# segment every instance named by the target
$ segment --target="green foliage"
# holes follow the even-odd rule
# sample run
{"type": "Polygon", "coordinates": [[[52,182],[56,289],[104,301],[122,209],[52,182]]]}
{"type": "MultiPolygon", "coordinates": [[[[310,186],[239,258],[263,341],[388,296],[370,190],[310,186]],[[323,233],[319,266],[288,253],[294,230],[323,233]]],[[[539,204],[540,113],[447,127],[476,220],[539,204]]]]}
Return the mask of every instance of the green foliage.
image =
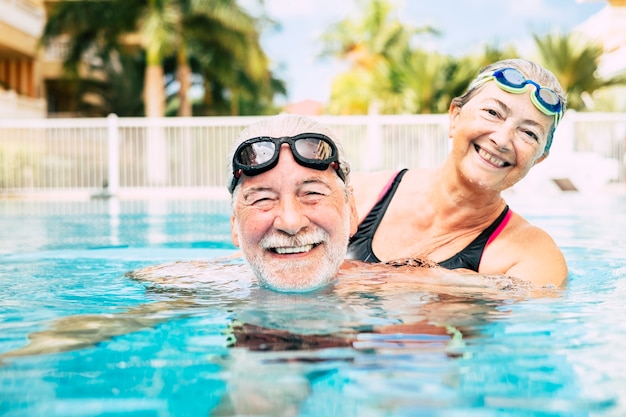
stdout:
{"type": "MultiPolygon", "coordinates": [[[[176,63],[164,73],[165,78],[179,77],[192,71],[176,71],[194,61],[195,74],[204,80],[205,96],[201,103],[196,103],[195,108],[202,114],[239,114],[243,111],[265,112],[276,111],[272,103],[275,95],[287,93],[284,83],[274,77],[269,68],[269,62],[259,42],[259,27],[268,20],[253,18],[238,5],[236,0],[117,0],[99,1],[79,0],[56,3],[45,27],[41,42],[47,44],[61,35],[69,35],[71,40],[69,52],[64,62],[68,77],[81,85],[80,91],[89,91],[89,96],[100,95],[100,99],[89,101],[103,103],[102,109],[117,113],[135,113],[136,100],[131,100],[131,109],[124,105],[128,91],[137,92],[146,80],[142,77],[136,77],[136,63],[142,60],[145,70],[150,66],[162,67],[167,60],[176,63]],[[101,77],[94,77],[79,70],[86,62],[91,69],[98,67],[101,77]],[[141,36],[142,44],[126,42],[127,36],[141,36]],[[133,81],[132,87],[119,78],[119,74],[128,74],[127,81],[133,81]]],[[[164,90],[165,84],[159,85],[150,84],[135,97],[162,97],[162,94],[146,94],[155,89],[164,90]]],[[[176,112],[180,99],[170,98],[170,108],[176,112]]],[[[99,106],[86,106],[91,113],[97,113],[99,106]]],[[[179,80],[181,85],[187,85],[189,80],[179,80]]]]}
{"type": "MultiPolygon", "coordinates": [[[[277,95],[286,95],[286,85],[269,70],[269,60],[262,48],[259,39],[261,28],[277,25],[264,15],[263,0],[257,0],[262,12],[261,17],[253,17],[239,6],[236,0],[117,0],[99,1],[80,0],[57,2],[44,30],[41,43],[49,42],[60,35],[69,35],[71,40],[65,63],[69,80],[74,80],[78,93],[78,110],[90,115],[106,114],[111,111],[122,115],[142,115],[144,71],[150,63],[163,66],[166,80],[181,82],[179,68],[189,66],[196,86],[205,92],[203,97],[191,104],[195,115],[236,115],[273,114],[279,110],[273,101],[277,95]],[[124,43],[125,36],[139,33],[148,42],[140,48],[124,43]],[[86,61],[95,73],[87,76],[79,70],[86,61]]],[[[348,61],[350,68],[334,79],[327,111],[332,114],[365,114],[373,110],[385,114],[446,112],[451,99],[462,94],[479,69],[490,63],[519,55],[512,46],[487,45],[481,53],[455,57],[427,50],[421,41],[426,34],[437,35],[437,30],[431,27],[412,27],[401,22],[391,0],[358,0],[360,14],[332,25],[322,37],[322,56],[348,61]]],[[[626,85],[626,76],[602,79],[597,76],[598,62],[603,49],[571,34],[553,34],[543,37],[533,35],[541,64],[555,73],[568,95],[568,107],[583,111],[607,98],[601,93],[611,86],[626,85]]],[[[186,104],[172,82],[168,87],[167,115],[180,114],[186,104]]],[[[163,84],[146,88],[165,88],[163,84]]]]}
{"type": "Polygon", "coordinates": [[[40,40],[40,45],[46,45],[60,36],[69,36],[69,49],[64,61],[64,66],[71,76],[78,77],[78,65],[95,50],[101,51],[100,56],[104,59],[108,58],[108,52],[120,48],[119,40],[122,34],[131,33],[136,29],[136,23],[139,17],[138,1],[114,1],[108,2],[94,1],[58,2],[49,15],[40,40]]]}
{"type": "Polygon", "coordinates": [[[395,16],[390,2],[386,0],[360,0],[362,15],[355,18],[342,21],[332,26],[323,38],[324,46],[323,55],[336,57],[351,62],[351,66],[347,72],[337,77],[333,83],[328,113],[337,114],[364,114],[375,108],[377,112],[385,114],[420,113],[442,113],[447,111],[452,98],[462,94],[479,69],[490,62],[515,55],[513,48],[502,50],[495,46],[486,47],[483,56],[470,56],[457,58],[420,48],[419,38],[425,34],[439,34],[431,27],[415,28],[402,24],[395,16]]]}
{"type": "Polygon", "coordinates": [[[589,100],[596,91],[612,86],[626,84],[626,76],[603,79],[599,77],[597,71],[600,58],[603,52],[602,47],[576,35],[555,33],[542,37],[533,35],[541,60],[541,64],[554,73],[567,94],[568,108],[579,110],[584,110],[588,109],[589,100]]]}
{"type": "Polygon", "coordinates": [[[78,111],[86,116],[92,116],[96,117],[114,113],[122,117],[138,117],[144,115],[142,95],[143,79],[146,64],[143,54],[119,55],[116,60],[102,61],[101,65],[91,67],[88,77],[80,78],[78,82],[77,95],[78,111]]]}
{"type": "MultiPolygon", "coordinates": [[[[381,113],[393,114],[406,113],[441,113],[447,111],[451,99],[461,95],[480,69],[489,64],[503,59],[521,57],[513,46],[486,45],[482,53],[457,57],[449,56],[420,47],[419,36],[425,33],[438,33],[431,27],[417,29],[404,25],[395,17],[393,8],[389,0],[359,0],[361,15],[353,19],[344,20],[330,27],[322,39],[324,43],[323,55],[349,61],[352,65],[346,72],[337,76],[333,82],[328,112],[335,114],[364,114],[374,107],[381,113]]],[[[609,79],[598,78],[597,72],[599,59],[603,51],[600,47],[571,34],[541,36],[533,35],[542,64],[556,75],[568,95],[568,107],[578,110],[586,110],[595,95],[608,87],[626,84],[626,75],[609,79]]]]}
{"type": "Polygon", "coordinates": [[[339,114],[367,113],[374,106],[380,113],[404,113],[411,110],[417,104],[410,91],[406,90],[406,84],[410,82],[412,77],[406,72],[406,67],[411,61],[411,46],[417,36],[424,33],[435,33],[430,27],[414,28],[402,24],[393,13],[393,8],[388,0],[360,0],[359,4],[363,14],[353,19],[346,19],[332,26],[323,36],[324,48],[321,56],[331,56],[350,61],[352,66],[349,71],[338,78],[332,88],[329,112],[339,114]]]}

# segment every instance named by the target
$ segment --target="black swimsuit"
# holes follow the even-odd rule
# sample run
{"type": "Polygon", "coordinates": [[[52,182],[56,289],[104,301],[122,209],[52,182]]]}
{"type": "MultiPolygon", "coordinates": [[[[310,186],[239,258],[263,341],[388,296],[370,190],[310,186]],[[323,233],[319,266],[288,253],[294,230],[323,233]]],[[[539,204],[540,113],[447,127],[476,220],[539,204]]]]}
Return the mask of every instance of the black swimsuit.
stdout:
{"type": "MultiPolygon", "coordinates": [[[[351,237],[348,247],[348,258],[372,263],[381,262],[373,252],[372,245],[374,235],[404,175],[409,170],[405,169],[398,173],[389,188],[372,209],[361,223],[355,235],[351,237]]],[[[504,225],[503,222],[509,213],[508,204],[497,219],[466,247],[455,255],[448,259],[439,263],[440,266],[450,269],[466,268],[477,272],[483,252],[488,242],[495,236],[494,232],[499,232],[504,225]]]]}

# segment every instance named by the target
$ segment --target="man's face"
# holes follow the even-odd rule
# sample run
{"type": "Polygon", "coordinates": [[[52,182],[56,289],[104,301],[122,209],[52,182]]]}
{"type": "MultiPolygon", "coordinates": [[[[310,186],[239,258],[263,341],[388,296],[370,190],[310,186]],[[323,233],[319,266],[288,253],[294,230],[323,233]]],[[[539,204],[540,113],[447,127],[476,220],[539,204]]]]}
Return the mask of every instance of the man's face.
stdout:
{"type": "Polygon", "coordinates": [[[255,176],[243,176],[240,186],[234,196],[233,213],[231,217],[233,243],[241,248],[246,259],[263,285],[279,291],[309,291],[323,286],[332,281],[345,257],[349,236],[356,231],[357,223],[356,210],[352,196],[346,197],[346,188],[333,168],[322,171],[303,167],[296,162],[288,145],[283,144],[280,151],[278,164],[273,169],[255,176]]]}

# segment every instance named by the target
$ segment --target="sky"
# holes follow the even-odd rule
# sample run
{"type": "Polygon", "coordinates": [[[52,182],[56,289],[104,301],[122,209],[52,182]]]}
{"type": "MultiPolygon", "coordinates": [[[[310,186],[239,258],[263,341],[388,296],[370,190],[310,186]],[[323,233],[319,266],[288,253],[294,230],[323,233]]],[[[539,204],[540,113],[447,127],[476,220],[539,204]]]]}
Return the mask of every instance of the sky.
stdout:
{"type": "MultiPolygon", "coordinates": [[[[599,0],[391,0],[396,7],[399,19],[404,23],[416,27],[432,26],[441,33],[436,37],[428,35],[420,38],[427,47],[460,57],[471,51],[482,51],[485,45],[498,45],[502,47],[514,44],[518,51],[533,51],[532,33],[544,34],[556,31],[566,33],[606,6],[607,2],[599,0]]],[[[345,69],[346,64],[335,60],[318,58],[322,47],[321,36],[329,25],[359,15],[355,0],[265,0],[265,6],[269,16],[282,25],[280,30],[266,31],[261,38],[262,45],[272,63],[272,68],[277,76],[287,83],[288,93],[287,102],[296,102],[309,99],[327,103],[330,93],[332,78],[345,69]]]]}

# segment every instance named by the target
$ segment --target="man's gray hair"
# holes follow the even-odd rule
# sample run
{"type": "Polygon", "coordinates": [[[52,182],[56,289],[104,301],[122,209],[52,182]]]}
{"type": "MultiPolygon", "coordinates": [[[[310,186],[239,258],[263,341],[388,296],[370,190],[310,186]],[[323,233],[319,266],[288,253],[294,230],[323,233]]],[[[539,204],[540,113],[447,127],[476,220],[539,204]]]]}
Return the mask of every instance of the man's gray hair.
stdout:
{"type": "Polygon", "coordinates": [[[254,137],[267,136],[279,138],[282,137],[290,137],[304,133],[316,133],[325,135],[333,141],[337,148],[339,163],[339,168],[345,176],[345,184],[349,183],[350,166],[345,156],[345,152],[341,142],[335,133],[327,126],[310,117],[300,115],[284,114],[272,116],[249,126],[240,132],[233,142],[227,157],[228,168],[227,177],[227,186],[231,192],[230,188],[233,178],[233,169],[232,162],[234,153],[239,145],[243,142],[254,137]]]}

